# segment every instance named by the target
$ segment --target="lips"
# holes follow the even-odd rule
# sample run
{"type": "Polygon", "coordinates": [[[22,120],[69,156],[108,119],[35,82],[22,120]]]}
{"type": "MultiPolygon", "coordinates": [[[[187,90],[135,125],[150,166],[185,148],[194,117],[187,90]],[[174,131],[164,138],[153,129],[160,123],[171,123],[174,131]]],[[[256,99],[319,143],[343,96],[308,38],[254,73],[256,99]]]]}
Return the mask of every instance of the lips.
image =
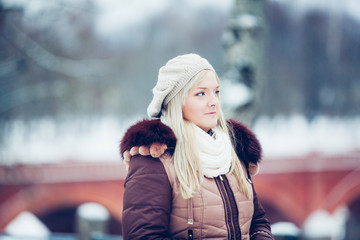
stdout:
{"type": "Polygon", "coordinates": [[[210,113],[206,113],[206,115],[216,115],[216,112],[208,112],[210,113]]]}

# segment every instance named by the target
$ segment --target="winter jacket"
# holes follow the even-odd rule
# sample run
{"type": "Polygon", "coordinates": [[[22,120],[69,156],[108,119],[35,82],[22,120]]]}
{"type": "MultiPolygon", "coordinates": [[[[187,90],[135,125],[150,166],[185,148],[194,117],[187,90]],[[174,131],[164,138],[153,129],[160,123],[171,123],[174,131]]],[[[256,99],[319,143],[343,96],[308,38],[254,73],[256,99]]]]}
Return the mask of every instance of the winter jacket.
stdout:
{"type": "MultiPolygon", "coordinates": [[[[213,178],[205,178],[200,189],[196,191],[192,199],[182,199],[176,178],[171,156],[176,144],[176,138],[171,129],[163,124],[158,120],[145,120],[129,128],[121,142],[120,149],[122,153],[134,146],[144,145],[149,147],[153,142],[164,143],[168,146],[168,151],[159,158],[137,155],[132,157],[128,174],[125,181],[125,189],[123,205],[123,239],[253,239],[273,239],[268,221],[265,217],[265,212],[257,198],[254,188],[252,198],[248,199],[237,189],[235,176],[228,174],[213,178]]],[[[249,170],[249,163],[258,164],[261,157],[261,147],[254,134],[240,122],[228,121],[229,128],[233,129],[235,139],[234,143],[235,149],[245,169],[249,170]]]]}

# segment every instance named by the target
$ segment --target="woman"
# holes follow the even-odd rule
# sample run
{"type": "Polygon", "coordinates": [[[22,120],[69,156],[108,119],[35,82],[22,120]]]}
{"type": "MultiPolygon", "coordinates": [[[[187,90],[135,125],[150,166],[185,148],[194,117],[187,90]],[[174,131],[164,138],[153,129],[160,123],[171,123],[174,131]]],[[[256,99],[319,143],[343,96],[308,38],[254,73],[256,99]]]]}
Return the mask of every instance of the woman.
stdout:
{"type": "Polygon", "coordinates": [[[242,124],[233,120],[225,121],[220,106],[220,82],[213,68],[207,60],[195,54],[186,54],[171,59],[159,71],[158,81],[153,90],[153,99],[148,108],[148,115],[154,120],[144,120],[129,128],[121,142],[121,153],[129,169],[125,182],[123,209],[123,239],[273,239],[268,221],[265,217],[265,212],[258,200],[249,176],[256,171],[261,155],[261,148],[254,134],[242,124]]]}

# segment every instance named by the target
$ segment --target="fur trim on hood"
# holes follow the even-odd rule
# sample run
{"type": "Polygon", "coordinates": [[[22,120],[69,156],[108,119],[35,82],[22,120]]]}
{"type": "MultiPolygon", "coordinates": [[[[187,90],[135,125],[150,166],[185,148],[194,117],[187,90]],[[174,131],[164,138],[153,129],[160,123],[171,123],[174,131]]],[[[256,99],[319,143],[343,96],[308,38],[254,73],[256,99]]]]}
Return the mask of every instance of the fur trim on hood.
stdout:
{"type": "MultiPolygon", "coordinates": [[[[166,149],[171,153],[174,151],[176,143],[176,138],[171,128],[162,123],[160,120],[143,120],[130,127],[126,132],[120,144],[120,152],[122,157],[127,154],[134,155],[130,151],[133,147],[137,147],[136,154],[139,154],[138,147],[145,146],[149,149],[152,144],[157,143],[161,145],[166,145],[166,149]]],[[[234,120],[227,120],[228,127],[232,135],[232,141],[238,156],[252,175],[256,174],[258,171],[258,164],[261,160],[262,152],[261,145],[253,132],[243,124],[234,120]]],[[[142,155],[149,155],[149,150],[147,150],[147,154],[142,155]]]]}
{"type": "Polygon", "coordinates": [[[146,146],[150,147],[154,143],[166,144],[168,149],[174,149],[176,144],[176,139],[175,135],[171,129],[171,128],[162,123],[160,120],[143,120],[130,127],[126,132],[122,140],[121,139],[120,151],[122,157],[125,151],[130,149],[135,146],[146,146]]]}
{"type": "Polygon", "coordinates": [[[238,156],[246,165],[248,167],[249,163],[257,164],[261,161],[262,155],[262,149],[260,144],[254,133],[246,126],[242,123],[235,120],[227,120],[228,127],[233,136],[232,140],[236,152],[238,156]]]}

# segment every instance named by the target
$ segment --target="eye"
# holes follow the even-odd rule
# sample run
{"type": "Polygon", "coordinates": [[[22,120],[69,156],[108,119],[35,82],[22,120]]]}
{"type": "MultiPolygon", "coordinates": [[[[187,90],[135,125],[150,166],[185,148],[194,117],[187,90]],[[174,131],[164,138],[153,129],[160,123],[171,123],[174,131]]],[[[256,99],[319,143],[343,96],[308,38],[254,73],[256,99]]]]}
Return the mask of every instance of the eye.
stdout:
{"type": "Polygon", "coordinates": [[[196,94],[194,95],[196,96],[204,96],[205,94],[205,92],[200,92],[196,94]]]}
{"type": "Polygon", "coordinates": [[[220,93],[220,90],[216,90],[215,93],[217,95],[221,94],[220,93]]]}

